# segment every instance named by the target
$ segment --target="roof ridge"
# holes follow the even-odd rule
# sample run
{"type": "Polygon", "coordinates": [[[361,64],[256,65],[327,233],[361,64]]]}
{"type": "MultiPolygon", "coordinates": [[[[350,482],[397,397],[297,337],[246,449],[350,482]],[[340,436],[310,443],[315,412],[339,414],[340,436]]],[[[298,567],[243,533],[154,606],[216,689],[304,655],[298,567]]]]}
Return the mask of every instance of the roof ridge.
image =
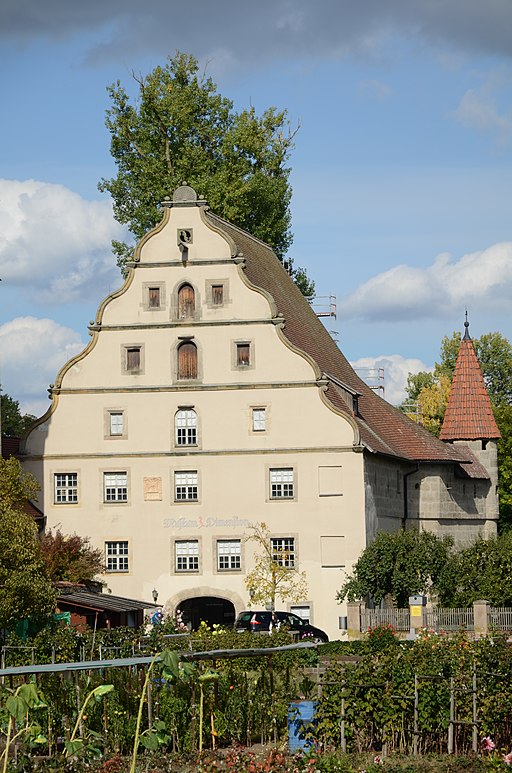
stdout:
{"type": "Polygon", "coordinates": [[[226,220],[208,208],[206,208],[207,217],[211,217],[217,220],[221,223],[228,226],[228,227],[237,231],[243,235],[249,238],[253,241],[265,247],[274,254],[277,259],[281,263],[283,262],[275,254],[273,247],[267,243],[252,234],[239,226],[232,223],[226,220]]]}

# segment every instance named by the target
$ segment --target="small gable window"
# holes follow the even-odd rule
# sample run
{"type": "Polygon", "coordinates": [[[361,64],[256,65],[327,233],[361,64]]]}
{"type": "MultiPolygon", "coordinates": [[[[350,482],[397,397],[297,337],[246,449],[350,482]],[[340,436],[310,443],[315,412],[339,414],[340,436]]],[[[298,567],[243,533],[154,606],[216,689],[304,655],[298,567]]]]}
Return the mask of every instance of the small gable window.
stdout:
{"type": "Polygon", "coordinates": [[[217,306],[221,306],[224,301],[224,287],[221,283],[216,285],[212,285],[211,289],[212,297],[212,305],[217,306]]]}
{"type": "Polygon", "coordinates": [[[236,361],[237,367],[246,367],[250,365],[250,343],[236,343],[236,361]]]}
{"type": "Polygon", "coordinates": [[[198,366],[197,347],[192,341],[185,341],[179,345],[177,353],[178,361],[178,379],[186,380],[197,379],[198,375],[198,366]]]}
{"type": "Polygon", "coordinates": [[[141,367],[141,347],[126,347],[126,370],[131,372],[135,371],[139,371],[141,367]]]}
{"type": "Polygon", "coordinates": [[[195,293],[193,287],[188,283],[181,286],[178,292],[178,319],[190,319],[194,318],[195,312],[195,293]]]}
{"type": "Polygon", "coordinates": [[[148,287],[148,304],[150,308],[160,308],[160,287],[148,287]]]}

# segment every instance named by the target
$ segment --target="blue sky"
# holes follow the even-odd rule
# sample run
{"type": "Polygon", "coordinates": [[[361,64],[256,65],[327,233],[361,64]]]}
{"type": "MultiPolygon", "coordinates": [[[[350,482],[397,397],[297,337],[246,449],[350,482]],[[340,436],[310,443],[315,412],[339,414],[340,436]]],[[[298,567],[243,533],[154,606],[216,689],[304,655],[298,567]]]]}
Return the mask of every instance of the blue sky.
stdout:
{"type": "Polygon", "coordinates": [[[132,72],[146,73],[178,49],[195,55],[238,110],[253,104],[259,113],[271,105],[287,109],[292,126],[300,124],[291,161],[293,244],[289,255],[315,279],[318,295],[337,295],[339,346],[356,366],[385,366],[386,397],[393,402],[400,400],[407,372],[433,366],[442,336],[462,327],[467,306],[474,337],[496,329],[511,339],[512,241],[511,207],[512,127],[512,3],[508,0],[351,0],[261,0],[257,3],[199,0],[191,4],[157,0],[143,5],[132,0],[93,0],[80,4],[62,0],[4,0],[0,33],[0,77],[3,119],[0,125],[0,377],[3,389],[20,401],[23,409],[38,414],[47,408],[46,388],[62,364],[88,341],[87,326],[102,298],[121,283],[110,250],[110,240],[124,235],[113,219],[109,199],[97,191],[98,179],[115,175],[104,118],[109,103],[105,87],[118,79],[133,92],[132,72]]]}

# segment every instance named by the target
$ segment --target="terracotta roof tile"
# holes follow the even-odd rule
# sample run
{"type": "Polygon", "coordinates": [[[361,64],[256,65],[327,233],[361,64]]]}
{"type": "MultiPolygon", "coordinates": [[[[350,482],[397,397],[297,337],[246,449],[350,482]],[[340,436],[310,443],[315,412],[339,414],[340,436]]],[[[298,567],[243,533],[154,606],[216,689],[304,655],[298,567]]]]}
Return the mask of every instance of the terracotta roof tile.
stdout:
{"type": "Polygon", "coordinates": [[[471,338],[467,334],[461,343],[456,363],[445,414],[440,434],[440,439],[446,440],[497,439],[501,436],[493,415],[492,408],[482,373],[471,338]]]}
{"type": "Polygon", "coordinates": [[[409,461],[472,462],[463,448],[443,443],[376,394],[357,375],[309,304],[269,246],[208,211],[207,217],[230,237],[245,257],[247,278],[255,285],[269,292],[274,299],[277,313],[283,313],[285,320],[284,333],[293,344],[311,356],[324,374],[330,374],[359,394],[357,417],[350,409],[341,395],[341,390],[333,382],[329,384],[326,394],[334,406],[355,418],[360,431],[361,440],[368,449],[374,452],[398,457],[409,461]]]}

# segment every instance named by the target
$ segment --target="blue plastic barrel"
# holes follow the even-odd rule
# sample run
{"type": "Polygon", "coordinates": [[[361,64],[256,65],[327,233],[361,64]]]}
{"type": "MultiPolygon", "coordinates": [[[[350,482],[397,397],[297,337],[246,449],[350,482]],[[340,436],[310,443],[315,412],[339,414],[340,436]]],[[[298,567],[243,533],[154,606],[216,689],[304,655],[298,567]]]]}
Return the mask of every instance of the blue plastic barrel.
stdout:
{"type": "Polygon", "coordinates": [[[310,750],[315,744],[315,718],[317,702],[312,700],[303,700],[290,703],[288,709],[288,728],[289,750],[292,753],[310,750]]]}

